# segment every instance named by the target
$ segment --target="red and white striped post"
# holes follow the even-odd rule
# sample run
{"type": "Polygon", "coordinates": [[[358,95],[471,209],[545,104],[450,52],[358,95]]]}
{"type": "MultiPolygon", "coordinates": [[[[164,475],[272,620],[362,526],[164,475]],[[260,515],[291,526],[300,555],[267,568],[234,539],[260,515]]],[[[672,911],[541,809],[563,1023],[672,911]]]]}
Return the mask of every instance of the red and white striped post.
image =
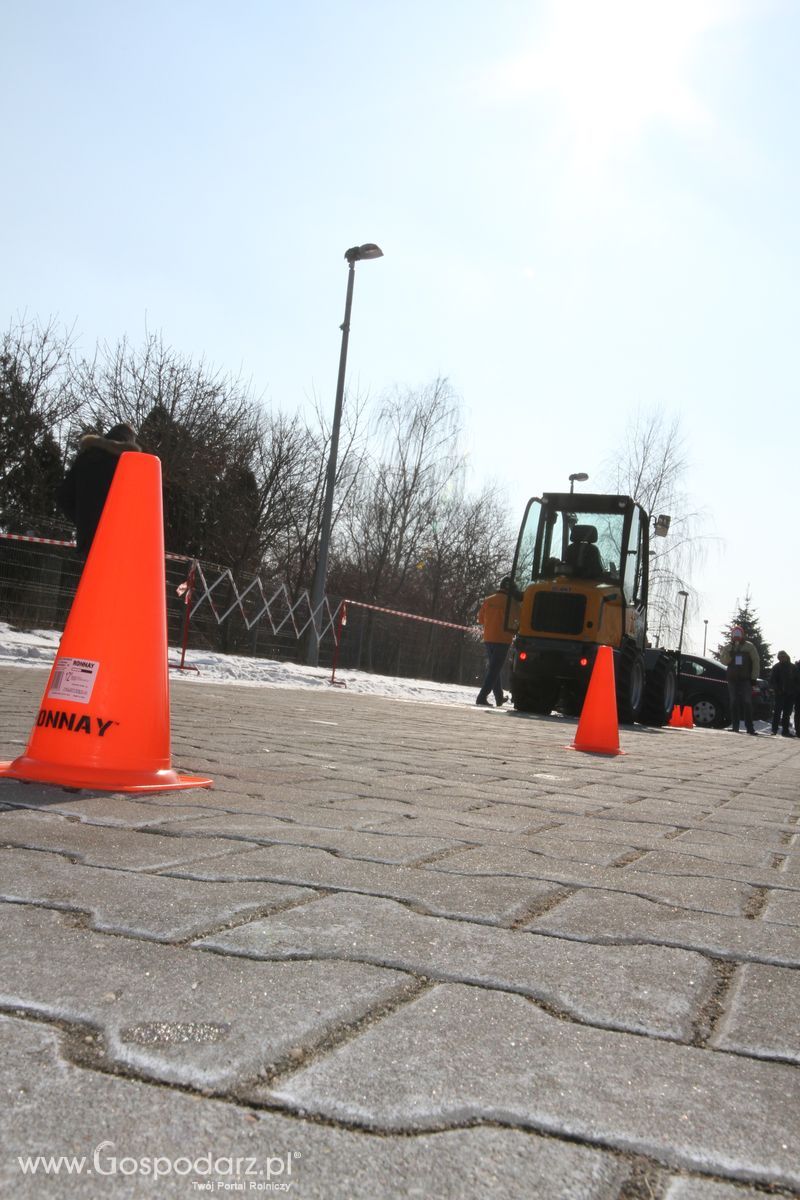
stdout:
{"type": "Polygon", "coordinates": [[[342,636],[342,631],[347,622],[347,605],[345,601],[342,601],[340,607],[333,655],[332,670],[331,678],[329,682],[330,686],[346,687],[346,681],[336,681],[335,678],[342,636]]]}

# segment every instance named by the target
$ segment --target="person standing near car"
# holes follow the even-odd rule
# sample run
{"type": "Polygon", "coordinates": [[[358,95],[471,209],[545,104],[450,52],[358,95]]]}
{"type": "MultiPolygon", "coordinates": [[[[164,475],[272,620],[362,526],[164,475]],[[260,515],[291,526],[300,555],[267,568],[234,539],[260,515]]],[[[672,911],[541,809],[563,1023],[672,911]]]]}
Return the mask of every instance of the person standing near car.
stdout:
{"type": "Polygon", "coordinates": [[[776,736],[780,724],[784,738],[791,736],[789,725],[792,710],[795,704],[795,669],[787,652],[782,650],[778,652],[777,659],[770,672],[769,681],[774,693],[774,704],[772,718],[772,736],[776,736]]]}
{"type": "Polygon", "coordinates": [[[760,667],[758,651],[752,642],[746,640],[743,628],[735,625],[731,632],[731,640],[722,650],[719,655],[720,662],[727,667],[727,676],[731,713],[731,730],[738,733],[741,719],[744,719],[747,734],[756,735],[753,723],[753,709],[752,698],[753,686],[758,678],[760,667]]]}
{"type": "Polygon", "coordinates": [[[518,620],[518,602],[522,595],[514,588],[510,576],[504,576],[496,592],[484,599],[478,614],[478,623],[483,626],[483,637],[487,659],[487,672],[475,703],[479,706],[489,706],[488,695],[492,691],[497,708],[503,705],[506,699],[501,685],[501,675],[510,644],[514,636],[514,630],[506,628],[506,610],[509,603],[509,594],[512,598],[509,624],[516,625],[518,620]]]}

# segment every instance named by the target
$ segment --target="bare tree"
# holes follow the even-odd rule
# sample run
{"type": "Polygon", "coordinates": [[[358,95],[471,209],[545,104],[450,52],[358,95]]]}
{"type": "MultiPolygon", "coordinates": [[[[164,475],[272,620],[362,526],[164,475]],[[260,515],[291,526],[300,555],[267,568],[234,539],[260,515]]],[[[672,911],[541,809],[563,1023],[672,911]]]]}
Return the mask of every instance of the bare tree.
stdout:
{"type": "Polygon", "coordinates": [[[685,478],[689,463],[685,440],[678,417],[666,415],[659,409],[645,410],[638,408],[629,421],[619,453],[606,464],[605,473],[610,491],[632,496],[652,518],[663,513],[671,517],[669,535],[663,539],[651,538],[650,578],[648,624],[651,637],[661,645],[677,644],[684,605],[677,592],[688,591],[687,611],[694,612],[698,594],[691,581],[693,573],[702,563],[711,539],[704,531],[707,513],[696,506],[686,490],[685,478]]]}
{"type": "Polygon", "coordinates": [[[446,379],[436,379],[432,384],[419,390],[395,391],[385,399],[377,413],[372,432],[375,445],[352,488],[341,535],[335,544],[335,555],[340,574],[356,578],[364,598],[384,603],[396,601],[423,552],[423,547],[445,491],[460,470],[460,460],[454,450],[461,430],[457,401],[446,379]]]}
{"type": "Polygon", "coordinates": [[[222,557],[236,566],[257,566],[259,489],[256,473],[265,431],[263,412],[248,385],[209,367],[202,359],[198,364],[165,345],[160,334],[148,334],[142,346],[133,346],[125,338],[114,346],[100,346],[92,360],[81,360],[76,369],[77,384],[84,399],[83,421],[99,431],[122,420],[131,423],[138,431],[143,447],[161,458],[164,484],[165,526],[168,548],[217,561],[222,557]]]}
{"type": "Polygon", "coordinates": [[[422,559],[418,564],[418,578],[423,600],[420,611],[459,623],[472,624],[481,600],[488,590],[494,590],[499,578],[510,570],[514,545],[507,504],[497,484],[489,483],[475,496],[453,496],[444,498],[429,532],[422,559]]]}

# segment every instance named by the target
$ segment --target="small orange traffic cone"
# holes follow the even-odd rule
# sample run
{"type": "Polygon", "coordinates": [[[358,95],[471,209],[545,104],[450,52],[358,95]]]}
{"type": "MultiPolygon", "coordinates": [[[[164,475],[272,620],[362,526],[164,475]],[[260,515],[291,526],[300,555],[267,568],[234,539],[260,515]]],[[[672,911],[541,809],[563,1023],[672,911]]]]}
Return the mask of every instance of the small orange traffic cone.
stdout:
{"type": "Polygon", "coordinates": [[[67,787],[126,792],[148,792],[211,785],[210,778],[181,775],[171,768],[164,553],[160,460],[152,455],[128,452],[121,455],[25,753],[12,762],[0,763],[0,776],[67,787]]]}
{"type": "Polygon", "coordinates": [[[611,647],[602,645],[598,650],[575,737],[570,748],[585,752],[613,755],[624,754],[620,748],[613,655],[611,647]]]}
{"type": "Polygon", "coordinates": [[[684,727],[682,712],[681,707],[677,704],[673,706],[671,715],[667,723],[667,727],[680,728],[684,727]]]}
{"type": "Polygon", "coordinates": [[[681,724],[683,728],[692,729],[694,728],[693,717],[693,711],[692,706],[688,705],[683,707],[682,711],[681,724]]]}

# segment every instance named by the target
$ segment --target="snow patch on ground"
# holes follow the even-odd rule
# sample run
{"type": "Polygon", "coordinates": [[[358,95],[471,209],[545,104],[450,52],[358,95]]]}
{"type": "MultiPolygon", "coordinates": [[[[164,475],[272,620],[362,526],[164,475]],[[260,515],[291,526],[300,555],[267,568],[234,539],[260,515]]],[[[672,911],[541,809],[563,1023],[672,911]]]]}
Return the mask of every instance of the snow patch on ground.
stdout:
{"type": "MultiPolygon", "coordinates": [[[[330,688],[331,674],[329,670],[269,659],[220,654],[204,650],[187,652],[186,666],[196,667],[197,671],[171,672],[171,678],[181,678],[198,683],[234,683],[246,686],[301,689],[330,688]]],[[[412,701],[454,705],[473,704],[478,689],[450,684],[441,684],[430,681],[379,676],[357,671],[337,671],[336,682],[345,682],[348,692],[412,701]]],[[[48,630],[22,631],[0,621],[0,664],[48,668],[54,660],[59,646],[60,632],[48,630]]],[[[178,662],[181,654],[177,649],[170,649],[169,662],[178,662]]]]}

